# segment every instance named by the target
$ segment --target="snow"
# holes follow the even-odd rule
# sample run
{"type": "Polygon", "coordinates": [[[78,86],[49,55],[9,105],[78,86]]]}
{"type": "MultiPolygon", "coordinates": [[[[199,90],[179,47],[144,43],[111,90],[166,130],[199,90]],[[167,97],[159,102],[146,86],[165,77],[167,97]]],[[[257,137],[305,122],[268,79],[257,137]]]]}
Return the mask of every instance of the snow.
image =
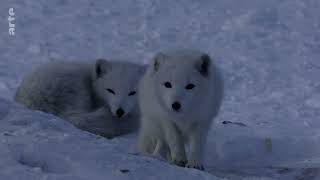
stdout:
{"type": "Polygon", "coordinates": [[[1,159],[0,164],[0,177],[6,179],[22,179],[26,180],[43,179],[63,179],[67,180],[74,179],[135,179],[174,179],[178,177],[185,179],[218,179],[207,173],[203,173],[199,171],[169,165],[154,158],[139,156],[135,153],[135,135],[108,140],[79,130],[66,122],[56,117],[40,112],[33,112],[11,102],[1,99],[1,109],[8,109],[5,111],[1,112],[0,129],[0,155],[1,159]]]}
{"type": "Polygon", "coordinates": [[[0,26],[0,120],[0,177],[4,179],[166,179],[282,179],[320,179],[320,135],[318,130],[320,126],[320,80],[320,32],[320,1],[314,0],[301,1],[295,0],[244,0],[240,2],[228,0],[189,0],[183,1],[157,0],[135,0],[111,1],[69,0],[36,1],[2,0],[0,10],[2,16],[0,26]],[[206,172],[173,166],[155,158],[137,155],[135,150],[136,134],[107,140],[79,130],[58,118],[41,112],[32,112],[12,102],[14,94],[22,78],[26,74],[36,65],[50,61],[62,60],[93,60],[99,58],[127,57],[136,62],[146,63],[158,50],[179,46],[197,47],[213,56],[217,64],[221,67],[226,84],[226,95],[220,115],[216,120],[208,137],[206,161],[206,172]],[[7,12],[12,6],[16,14],[16,36],[9,36],[8,31],[7,12]]]}

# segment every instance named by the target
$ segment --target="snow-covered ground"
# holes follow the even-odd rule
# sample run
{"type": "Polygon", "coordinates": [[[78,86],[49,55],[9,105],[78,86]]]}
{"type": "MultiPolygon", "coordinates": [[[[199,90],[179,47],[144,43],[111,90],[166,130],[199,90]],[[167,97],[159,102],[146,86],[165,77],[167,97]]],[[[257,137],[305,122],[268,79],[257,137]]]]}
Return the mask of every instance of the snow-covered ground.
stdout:
{"type": "Polygon", "coordinates": [[[0,117],[0,178],[10,180],[51,180],[55,179],[60,180],[103,180],[108,179],[112,180],[123,179],[175,179],[178,177],[184,179],[215,179],[212,175],[195,170],[170,166],[163,162],[149,157],[144,157],[138,156],[135,152],[135,140],[134,135],[109,140],[78,130],[66,122],[51,115],[40,112],[34,112],[25,109],[3,99],[1,99],[0,108],[1,108],[0,117]]]}
{"type": "Polygon", "coordinates": [[[188,0],[182,1],[160,0],[72,0],[31,0],[27,1],[15,0],[1,0],[0,5],[0,166],[0,179],[157,179],[279,179],[283,180],[306,179],[320,179],[320,59],[320,0],[244,0],[240,1],[224,0],[188,0]],[[157,50],[179,46],[196,47],[211,54],[221,68],[226,82],[226,95],[220,115],[216,120],[208,139],[206,162],[206,172],[173,166],[154,158],[140,156],[135,154],[136,134],[109,140],[104,139],[79,130],[60,119],[40,112],[29,111],[12,102],[15,91],[23,76],[31,70],[34,65],[57,60],[93,60],[97,58],[127,57],[133,61],[146,63],[157,50]],[[12,37],[8,33],[8,11],[12,6],[16,15],[15,26],[16,35],[12,37]]]}

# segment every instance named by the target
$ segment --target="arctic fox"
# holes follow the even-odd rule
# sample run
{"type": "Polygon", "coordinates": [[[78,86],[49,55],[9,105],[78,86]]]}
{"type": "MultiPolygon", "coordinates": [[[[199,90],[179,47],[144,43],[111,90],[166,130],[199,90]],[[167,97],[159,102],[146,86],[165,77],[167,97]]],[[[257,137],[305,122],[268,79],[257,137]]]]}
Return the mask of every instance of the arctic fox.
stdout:
{"type": "Polygon", "coordinates": [[[219,72],[209,55],[196,50],[186,49],[177,49],[173,50],[160,52],[155,55],[153,62],[148,68],[140,83],[138,92],[141,115],[141,124],[139,138],[139,148],[140,152],[156,155],[160,155],[176,165],[199,169],[203,170],[203,156],[206,137],[213,119],[217,115],[221,105],[223,97],[223,82],[219,72]],[[189,158],[186,157],[185,146],[187,142],[189,145],[189,158]]]}
{"type": "Polygon", "coordinates": [[[93,63],[77,62],[54,62],[42,65],[38,67],[30,74],[24,78],[16,93],[15,100],[20,103],[31,109],[42,111],[56,115],[67,120],[77,127],[84,130],[109,138],[120,135],[125,134],[138,129],[139,111],[137,101],[136,93],[140,79],[145,71],[145,66],[122,61],[109,61],[100,59],[93,63]]]}

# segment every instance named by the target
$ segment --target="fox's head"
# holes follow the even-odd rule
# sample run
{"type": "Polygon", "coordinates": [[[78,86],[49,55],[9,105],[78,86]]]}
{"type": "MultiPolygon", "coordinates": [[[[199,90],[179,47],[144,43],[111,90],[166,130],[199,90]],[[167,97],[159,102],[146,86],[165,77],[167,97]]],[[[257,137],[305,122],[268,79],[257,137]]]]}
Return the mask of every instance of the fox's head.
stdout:
{"type": "Polygon", "coordinates": [[[94,79],[93,84],[97,97],[107,104],[110,109],[112,113],[115,117],[121,118],[134,111],[138,111],[137,98],[137,90],[139,82],[145,70],[145,66],[126,62],[112,62],[102,59],[97,60],[93,71],[93,75],[94,79]]]}
{"type": "Polygon", "coordinates": [[[193,108],[200,104],[207,93],[211,70],[211,60],[209,55],[203,53],[190,51],[183,52],[169,53],[168,54],[161,52],[156,55],[153,62],[153,76],[156,94],[158,101],[162,107],[168,111],[168,112],[179,116],[180,113],[185,114],[192,113],[193,108]]]}

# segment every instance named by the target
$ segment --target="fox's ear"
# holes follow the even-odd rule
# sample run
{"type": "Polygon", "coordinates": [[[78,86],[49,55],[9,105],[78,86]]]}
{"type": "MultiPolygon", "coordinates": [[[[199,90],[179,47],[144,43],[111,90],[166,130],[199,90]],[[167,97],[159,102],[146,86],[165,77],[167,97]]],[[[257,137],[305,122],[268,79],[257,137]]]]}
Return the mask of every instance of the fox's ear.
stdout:
{"type": "Polygon", "coordinates": [[[208,77],[209,73],[210,73],[209,70],[210,72],[211,59],[209,55],[207,54],[203,54],[197,62],[196,64],[196,68],[200,73],[203,77],[208,77]]]}
{"type": "Polygon", "coordinates": [[[111,70],[111,63],[104,59],[98,59],[96,62],[94,72],[95,70],[95,76],[98,78],[106,74],[107,73],[111,70]]]}
{"type": "Polygon", "coordinates": [[[153,65],[154,72],[157,72],[159,69],[164,60],[165,58],[166,60],[167,55],[163,54],[165,53],[159,52],[155,55],[153,65]]]}

